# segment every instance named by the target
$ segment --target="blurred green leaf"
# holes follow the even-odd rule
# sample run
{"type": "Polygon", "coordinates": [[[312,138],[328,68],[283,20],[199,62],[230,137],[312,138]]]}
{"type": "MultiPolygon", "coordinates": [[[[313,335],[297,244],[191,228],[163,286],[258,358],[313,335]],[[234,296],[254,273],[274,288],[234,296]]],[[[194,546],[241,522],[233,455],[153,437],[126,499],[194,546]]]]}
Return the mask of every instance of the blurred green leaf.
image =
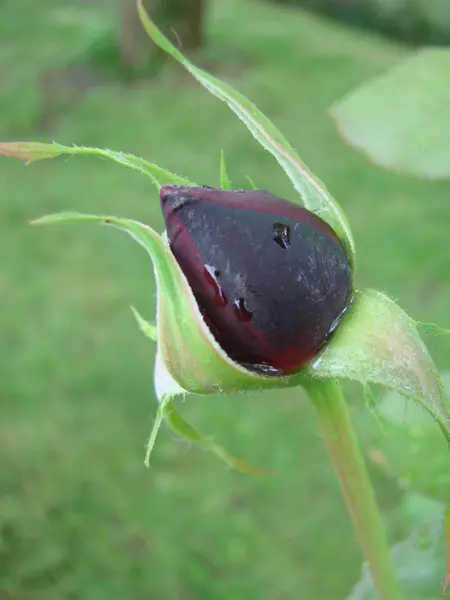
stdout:
{"type": "MultiPolygon", "coordinates": [[[[359,421],[361,438],[371,461],[384,473],[398,482],[400,487],[414,490],[445,503],[448,503],[448,491],[450,487],[450,461],[447,444],[435,424],[421,407],[411,401],[405,406],[405,399],[393,392],[388,392],[378,404],[378,411],[383,419],[385,432],[381,432],[374,420],[361,413],[359,421]]],[[[442,376],[445,391],[450,393],[450,372],[442,376]]]]}
{"type": "Polygon", "coordinates": [[[418,492],[411,490],[405,494],[398,508],[398,512],[402,522],[410,531],[419,526],[425,525],[437,517],[444,513],[444,507],[443,503],[418,492]]]}
{"type": "MultiPolygon", "coordinates": [[[[393,546],[392,551],[392,557],[396,571],[405,599],[410,600],[435,600],[439,597],[440,587],[446,569],[444,523],[444,509],[441,505],[431,519],[415,528],[407,539],[393,546]]],[[[379,596],[373,586],[372,579],[368,570],[365,565],[361,578],[346,600],[379,600],[379,596]]]]}
{"type": "Polygon", "coordinates": [[[150,19],[143,6],[142,1],[138,0],[138,9],[141,21],[152,40],[162,49],[173,57],[182,65],[212,94],[227,104],[244,123],[259,143],[272,154],[284,170],[299,194],[304,205],[310,210],[319,214],[332,227],[346,247],[350,260],[354,263],[355,257],[355,251],[353,239],[350,228],[344,213],[320,180],[311,173],[286,139],[263,113],[250,101],[231,86],[212,76],[189,61],[162,33],[150,19]]]}
{"type": "Polygon", "coordinates": [[[331,108],[331,113],[343,138],[351,145],[365,154],[378,165],[393,170],[431,179],[450,178],[450,49],[428,48],[419,51],[387,73],[353,91],[331,108]]]}

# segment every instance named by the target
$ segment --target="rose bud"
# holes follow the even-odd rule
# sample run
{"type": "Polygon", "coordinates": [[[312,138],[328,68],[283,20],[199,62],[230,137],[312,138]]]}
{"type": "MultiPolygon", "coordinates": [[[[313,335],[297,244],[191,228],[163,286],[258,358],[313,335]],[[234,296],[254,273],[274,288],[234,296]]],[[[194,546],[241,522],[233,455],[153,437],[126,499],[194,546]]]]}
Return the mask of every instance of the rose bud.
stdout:
{"type": "Polygon", "coordinates": [[[352,272],[348,258],[341,242],[329,225],[312,212],[263,191],[227,191],[204,187],[190,187],[167,185],[161,188],[160,195],[170,247],[192,290],[204,319],[216,340],[229,357],[246,368],[270,375],[289,375],[295,373],[321,349],[339,323],[352,297],[352,272]]]}
{"type": "MultiPolygon", "coordinates": [[[[262,191],[231,191],[223,153],[220,166],[221,190],[199,187],[185,178],[136,156],[107,149],[28,142],[0,143],[0,155],[24,159],[27,163],[61,155],[86,155],[103,157],[147,176],[159,189],[167,230],[162,236],[149,224],[113,216],[69,212],[45,216],[31,222],[37,224],[88,222],[111,226],[129,234],[148,253],[153,265],[156,284],[156,321],[148,322],[133,308],[139,326],[143,333],[157,343],[154,378],[158,409],[147,447],[147,466],[160,424],[164,421],[179,435],[216,454],[230,466],[248,473],[260,472],[226,452],[212,437],[202,435],[176,411],[175,398],[193,393],[204,395],[301,386],[315,404],[322,429],[342,484],[353,504],[351,511],[360,534],[372,536],[374,508],[364,509],[364,504],[373,497],[363,475],[359,480],[366,491],[355,500],[355,472],[362,468],[339,382],[348,379],[363,384],[369,408],[377,410],[369,389],[372,384],[381,385],[420,404],[437,422],[450,442],[450,410],[438,372],[412,318],[384,293],[373,290],[352,290],[352,269],[356,256],[355,244],[345,213],[321,181],[307,167],[280,131],[247,99],[231,87],[192,64],[152,23],[139,0],[138,8],[142,22],[153,40],[189,71],[212,95],[227,103],[264,149],[271,153],[286,174],[305,209],[262,191]]],[[[385,570],[384,554],[376,567],[385,570]]],[[[381,537],[375,533],[375,543],[379,549],[381,537]]],[[[364,548],[371,548],[371,541],[365,537],[364,548]]],[[[381,581],[383,573],[371,579],[381,581]]]]}

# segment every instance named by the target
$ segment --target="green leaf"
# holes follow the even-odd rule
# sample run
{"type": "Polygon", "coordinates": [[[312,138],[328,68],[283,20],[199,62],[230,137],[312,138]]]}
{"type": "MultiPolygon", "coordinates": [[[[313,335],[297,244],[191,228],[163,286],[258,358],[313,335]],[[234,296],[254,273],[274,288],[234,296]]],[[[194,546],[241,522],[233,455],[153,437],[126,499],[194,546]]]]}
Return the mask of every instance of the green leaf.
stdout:
{"type": "Polygon", "coordinates": [[[406,397],[414,400],[426,409],[439,424],[448,441],[450,441],[450,410],[444,394],[440,378],[430,355],[416,328],[415,324],[398,305],[381,292],[366,290],[356,292],[355,299],[338,329],[317,359],[307,369],[310,376],[320,378],[340,378],[354,380],[363,384],[371,383],[380,384],[406,397]]]}
{"type": "Polygon", "coordinates": [[[417,52],[388,72],[353,91],[330,110],[342,137],[351,145],[365,154],[376,164],[388,169],[431,179],[450,178],[450,49],[427,48],[417,52]]]}
{"type": "Polygon", "coordinates": [[[194,297],[185,277],[164,239],[148,226],[136,221],[101,215],[90,215],[75,213],[61,213],[40,218],[32,223],[37,225],[72,222],[88,222],[110,225],[127,233],[145,249],[152,259],[157,283],[157,323],[158,347],[168,371],[183,391],[202,394],[208,394],[220,391],[234,392],[252,389],[283,387],[294,384],[297,379],[267,377],[250,372],[233,362],[220,347],[210,332],[201,315],[194,297]]]}
{"type": "MultiPolygon", "coordinates": [[[[400,583],[405,600],[436,600],[439,596],[440,589],[446,568],[443,505],[432,519],[416,528],[407,539],[393,546],[391,553],[398,579],[400,583]]],[[[361,579],[346,600],[379,600],[379,596],[373,585],[367,565],[363,570],[361,579]]]]}
{"type": "Polygon", "coordinates": [[[149,177],[157,187],[167,184],[193,186],[197,185],[185,178],[172,173],[164,169],[153,163],[149,163],[143,159],[130,154],[109,150],[89,147],[69,146],[65,146],[54,142],[50,144],[30,142],[13,142],[9,143],[0,143],[0,154],[8,157],[22,159],[28,163],[43,159],[54,158],[63,154],[76,155],[87,155],[105,158],[136,171],[149,177]]]}
{"type": "MultiPolygon", "coordinates": [[[[450,459],[447,442],[423,408],[414,402],[409,402],[405,407],[405,399],[394,392],[387,392],[377,404],[377,411],[383,420],[383,432],[379,428],[376,422],[364,411],[358,410],[358,429],[365,451],[374,465],[390,479],[395,480],[401,489],[411,489],[447,504],[450,485],[450,459]]],[[[450,391],[450,374],[441,376],[446,390],[450,391]]]]}
{"type": "Polygon", "coordinates": [[[232,186],[230,180],[228,176],[225,157],[223,150],[221,152],[220,175],[221,188],[225,190],[231,190],[232,186]]]}
{"type": "Polygon", "coordinates": [[[319,214],[332,227],[346,247],[350,259],[354,262],[355,254],[353,240],[349,225],[342,210],[320,180],[311,173],[285,138],[271,122],[256,106],[231,86],[210,75],[190,62],[162,33],[150,19],[143,6],[142,0],[138,0],[138,9],[141,21],[147,32],[154,42],[162,49],[169,54],[188,70],[210,93],[226,103],[244,123],[259,143],[272,154],[287,174],[306,208],[319,214]]]}

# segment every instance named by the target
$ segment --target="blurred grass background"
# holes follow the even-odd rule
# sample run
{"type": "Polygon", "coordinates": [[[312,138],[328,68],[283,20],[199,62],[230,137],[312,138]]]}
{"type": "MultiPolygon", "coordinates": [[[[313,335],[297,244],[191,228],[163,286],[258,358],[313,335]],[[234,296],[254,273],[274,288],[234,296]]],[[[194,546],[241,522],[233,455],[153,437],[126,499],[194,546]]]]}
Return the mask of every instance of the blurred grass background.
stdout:
{"type": "MultiPolygon", "coordinates": [[[[151,471],[143,468],[144,447],[155,411],[152,374],[154,349],[138,330],[128,307],[132,303],[149,319],[154,317],[155,291],[151,264],[139,247],[117,232],[86,226],[32,229],[27,220],[57,210],[103,212],[140,219],[162,229],[157,193],[148,180],[102,160],[68,159],[28,166],[3,159],[0,164],[2,270],[0,276],[2,302],[0,440],[0,600],[208,599],[229,600],[283,599],[334,600],[345,597],[359,574],[361,557],[318,431],[313,409],[300,391],[189,399],[183,407],[186,415],[236,454],[278,472],[274,478],[251,478],[228,470],[213,457],[188,446],[163,429],[157,442],[151,471]]],[[[197,59],[253,99],[289,137],[312,170],[322,178],[347,212],[358,245],[357,285],[383,289],[416,318],[449,326],[450,256],[448,249],[450,183],[426,183],[377,170],[342,143],[325,110],[354,86],[394,65],[408,51],[403,47],[290,8],[240,0],[214,1],[209,6],[205,27],[207,43],[197,59]]],[[[218,185],[220,148],[225,150],[234,187],[246,187],[249,174],[259,187],[292,198],[289,183],[271,157],[260,150],[240,121],[171,63],[164,65],[159,76],[120,81],[106,68],[89,68],[98,58],[98,48],[117,24],[106,3],[45,0],[35,4],[4,0],[0,6],[0,139],[28,139],[101,146],[132,152],[205,184],[218,185]]],[[[398,492],[392,482],[373,472],[391,537],[402,534],[395,512],[398,492]]],[[[435,337],[428,340],[440,369],[448,369],[448,343],[435,337]]],[[[356,420],[363,401],[359,388],[348,389],[356,420]]]]}

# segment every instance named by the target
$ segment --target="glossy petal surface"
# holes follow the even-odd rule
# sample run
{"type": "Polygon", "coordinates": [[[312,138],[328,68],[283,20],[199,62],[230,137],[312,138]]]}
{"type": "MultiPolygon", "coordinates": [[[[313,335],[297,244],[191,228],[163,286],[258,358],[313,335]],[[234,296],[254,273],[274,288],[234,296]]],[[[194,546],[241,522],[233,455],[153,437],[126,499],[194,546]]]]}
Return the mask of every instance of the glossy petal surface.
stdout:
{"type": "Polygon", "coordinates": [[[217,341],[232,359],[250,368],[274,375],[295,373],[318,352],[331,334],[350,301],[352,290],[350,265],[343,246],[329,225],[310,211],[262,191],[230,191],[178,186],[164,186],[161,190],[161,201],[171,248],[191,287],[204,317],[217,341]]]}

